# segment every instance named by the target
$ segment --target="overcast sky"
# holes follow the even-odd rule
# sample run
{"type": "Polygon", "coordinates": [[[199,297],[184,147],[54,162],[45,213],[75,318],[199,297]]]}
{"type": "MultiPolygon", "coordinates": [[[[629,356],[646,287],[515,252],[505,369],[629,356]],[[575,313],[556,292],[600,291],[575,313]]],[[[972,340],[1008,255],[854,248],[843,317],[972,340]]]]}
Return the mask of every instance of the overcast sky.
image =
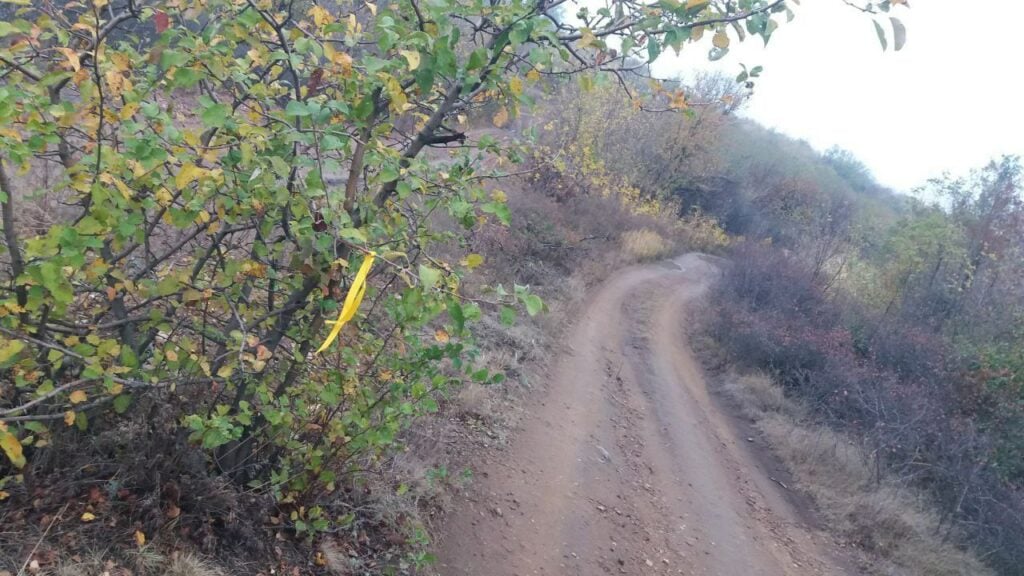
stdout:
{"type": "Polygon", "coordinates": [[[745,114],[765,125],[809,142],[820,151],[836,144],[851,151],[871,169],[881,183],[906,192],[941,172],[964,173],[1002,154],[1024,154],[1024,80],[1020,62],[1024,54],[1024,0],[911,0],[911,9],[892,10],[908,26],[908,45],[900,52],[883,52],[868,17],[847,7],[839,0],[803,0],[800,6],[791,4],[798,17],[791,23],[780,25],[766,49],[759,38],[734,45],[729,55],[719,62],[706,63],[706,46],[688,46],[680,57],[662,56],[654,67],[659,74],[688,74],[699,69],[718,69],[737,74],[741,63],[766,67],[745,114]]]}

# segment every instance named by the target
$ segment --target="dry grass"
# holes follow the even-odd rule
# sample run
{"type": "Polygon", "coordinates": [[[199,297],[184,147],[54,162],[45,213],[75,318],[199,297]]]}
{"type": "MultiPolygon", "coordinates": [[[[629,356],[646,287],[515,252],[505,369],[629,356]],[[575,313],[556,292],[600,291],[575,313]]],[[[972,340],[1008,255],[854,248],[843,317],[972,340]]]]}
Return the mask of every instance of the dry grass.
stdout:
{"type": "Polygon", "coordinates": [[[993,573],[972,554],[958,547],[954,538],[943,538],[937,529],[939,517],[919,492],[896,484],[888,479],[876,482],[867,452],[847,437],[809,420],[805,407],[784,396],[782,389],[764,375],[726,375],[722,387],[724,392],[738,403],[745,414],[752,419],[797,479],[801,488],[812,496],[830,526],[854,544],[880,558],[881,562],[871,562],[872,573],[888,576],[982,576],[993,573]]]}
{"type": "Polygon", "coordinates": [[[643,229],[627,231],[621,235],[622,246],[626,253],[640,261],[654,260],[668,255],[673,249],[672,244],[655,231],[643,227],[643,229]]]}
{"type": "Polygon", "coordinates": [[[49,569],[45,567],[36,570],[28,569],[29,573],[38,573],[50,576],[111,576],[132,574],[138,576],[224,576],[225,572],[209,561],[193,554],[177,553],[167,557],[148,546],[130,553],[120,553],[116,559],[103,553],[81,554],[71,558],[58,559],[56,565],[49,569]]]}

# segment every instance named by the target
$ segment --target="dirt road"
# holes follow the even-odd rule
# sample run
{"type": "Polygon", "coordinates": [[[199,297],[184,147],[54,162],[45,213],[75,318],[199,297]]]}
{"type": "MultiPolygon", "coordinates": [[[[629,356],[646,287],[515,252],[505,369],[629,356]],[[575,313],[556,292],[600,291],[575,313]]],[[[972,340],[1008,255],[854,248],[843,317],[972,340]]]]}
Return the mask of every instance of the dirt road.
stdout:
{"type": "Polygon", "coordinates": [[[459,504],[446,524],[438,548],[438,572],[443,576],[707,574],[716,576],[844,574],[826,538],[806,526],[753,451],[766,449],[740,435],[709,393],[684,336],[687,307],[704,292],[718,271],[707,257],[691,254],[669,263],[627,269],[606,283],[589,301],[553,367],[549,386],[507,451],[498,454],[475,480],[474,495],[459,504]]]}

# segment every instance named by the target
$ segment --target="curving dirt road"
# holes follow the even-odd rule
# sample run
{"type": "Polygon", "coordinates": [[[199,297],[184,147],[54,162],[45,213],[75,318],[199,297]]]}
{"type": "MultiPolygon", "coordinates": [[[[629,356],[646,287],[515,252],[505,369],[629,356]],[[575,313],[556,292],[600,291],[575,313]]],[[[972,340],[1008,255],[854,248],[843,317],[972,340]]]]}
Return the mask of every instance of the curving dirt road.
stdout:
{"type": "Polygon", "coordinates": [[[437,551],[441,576],[468,576],[705,574],[718,576],[847,574],[835,557],[827,538],[808,527],[754,453],[756,445],[741,436],[707,391],[700,368],[692,357],[684,333],[687,307],[706,290],[718,270],[709,258],[692,253],[669,263],[627,269],[608,281],[590,300],[586,311],[570,334],[546,390],[510,447],[477,476],[472,497],[460,503],[446,524],[437,551]]]}

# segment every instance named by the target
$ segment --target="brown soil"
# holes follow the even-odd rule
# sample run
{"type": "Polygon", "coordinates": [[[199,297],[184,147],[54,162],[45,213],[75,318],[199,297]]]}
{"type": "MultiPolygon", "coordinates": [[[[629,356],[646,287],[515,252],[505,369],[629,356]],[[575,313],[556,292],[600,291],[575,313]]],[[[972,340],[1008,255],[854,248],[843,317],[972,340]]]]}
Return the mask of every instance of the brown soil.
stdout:
{"type": "Polygon", "coordinates": [[[849,574],[829,538],[815,530],[757,451],[766,449],[755,438],[742,437],[733,420],[709,394],[702,372],[686,340],[687,308],[701,296],[719,271],[709,257],[690,254],[669,263],[631,268],[617,274],[596,291],[559,352],[545,390],[535,401],[509,449],[483,456],[472,486],[440,528],[437,571],[443,576],[572,575],[627,574],[786,575],[849,574]]]}

